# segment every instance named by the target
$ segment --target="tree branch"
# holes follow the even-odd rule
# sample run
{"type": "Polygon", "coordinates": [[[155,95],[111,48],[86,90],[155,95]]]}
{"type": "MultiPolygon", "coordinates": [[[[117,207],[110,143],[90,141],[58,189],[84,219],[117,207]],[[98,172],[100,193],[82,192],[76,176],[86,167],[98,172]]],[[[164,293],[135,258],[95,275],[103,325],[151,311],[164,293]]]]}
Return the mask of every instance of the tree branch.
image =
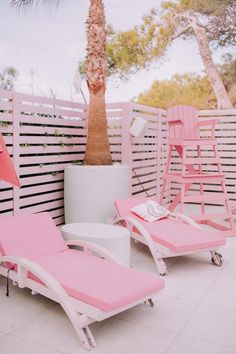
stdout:
{"type": "Polygon", "coordinates": [[[171,39],[174,40],[178,38],[188,30],[192,27],[190,26],[191,25],[187,26],[184,28],[180,30],[175,34],[173,35],[171,39]]]}

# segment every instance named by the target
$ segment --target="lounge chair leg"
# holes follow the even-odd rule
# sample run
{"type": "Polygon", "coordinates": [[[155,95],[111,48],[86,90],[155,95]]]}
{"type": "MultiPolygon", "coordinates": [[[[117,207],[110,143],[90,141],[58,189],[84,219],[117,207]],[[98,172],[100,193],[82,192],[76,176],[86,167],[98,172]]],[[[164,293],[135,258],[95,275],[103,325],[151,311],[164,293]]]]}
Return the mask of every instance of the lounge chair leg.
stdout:
{"type": "Polygon", "coordinates": [[[214,265],[218,266],[222,266],[223,264],[223,258],[221,254],[215,251],[212,251],[210,252],[212,257],[211,259],[211,263],[214,265]]]}
{"type": "Polygon", "coordinates": [[[151,307],[154,307],[154,303],[151,298],[146,301],[143,302],[146,304],[148,303],[151,307]]]}
{"type": "Polygon", "coordinates": [[[95,348],[96,347],[96,343],[92,333],[89,327],[87,325],[84,329],[85,334],[88,339],[88,340],[91,345],[91,346],[95,348]]]}
{"type": "Polygon", "coordinates": [[[155,257],[153,257],[158,271],[161,276],[163,276],[167,274],[167,268],[165,263],[162,258],[158,258],[156,255],[155,257]]]}
{"type": "Polygon", "coordinates": [[[78,336],[82,344],[82,347],[87,350],[90,351],[92,349],[91,346],[90,341],[88,337],[87,332],[85,328],[83,328],[79,330],[76,330],[78,336]]]}
{"type": "Polygon", "coordinates": [[[153,306],[154,308],[154,304],[151,298],[149,300],[148,298],[148,302],[152,308],[153,306]]]}

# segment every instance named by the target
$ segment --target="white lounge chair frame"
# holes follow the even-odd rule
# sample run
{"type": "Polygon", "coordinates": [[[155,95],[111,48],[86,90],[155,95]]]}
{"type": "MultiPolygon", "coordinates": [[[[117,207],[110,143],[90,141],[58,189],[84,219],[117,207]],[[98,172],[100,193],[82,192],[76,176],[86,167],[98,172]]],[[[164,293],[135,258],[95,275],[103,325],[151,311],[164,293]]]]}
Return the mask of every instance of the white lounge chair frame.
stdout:
{"type": "MultiPolygon", "coordinates": [[[[167,274],[167,267],[163,259],[164,258],[174,257],[197,253],[205,251],[209,251],[211,255],[211,260],[212,264],[219,266],[223,265],[223,260],[222,255],[215,250],[211,248],[207,248],[195,250],[180,252],[174,252],[159,243],[154,241],[149,233],[145,228],[138,220],[131,217],[122,218],[116,215],[111,222],[113,224],[122,224],[122,222],[125,222],[130,232],[131,237],[135,240],[147,245],[149,249],[154,261],[159,274],[163,276],[167,274]],[[138,232],[134,232],[134,227],[138,232]]],[[[200,225],[196,223],[193,219],[181,213],[172,212],[169,217],[173,217],[178,220],[186,223],[194,227],[201,229],[200,225]]]]}
{"type": "MultiPolygon", "coordinates": [[[[153,305],[150,295],[135,301],[126,306],[107,312],[105,312],[97,308],[70,296],[67,293],[58,281],[49,273],[36,263],[26,258],[11,256],[0,256],[0,274],[12,280],[14,284],[21,288],[30,288],[33,296],[38,293],[46,297],[59,303],[65,311],[73,326],[82,344],[83,348],[90,350],[94,347],[96,347],[96,343],[88,325],[97,321],[101,321],[144,302],[148,302],[153,305]],[[36,276],[44,284],[41,284],[37,281],[32,279],[27,276],[28,272],[29,272],[36,276]],[[12,270],[5,264],[10,262],[12,264],[17,265],[17,267],[12,270]]],[[[116,262],[121,264],[112,254],[102,247],[88,242],[77,240],[67,240],[67,246],[78,246],[82,248],[82,252],[89,254],[95,254],[111,261],[116,262]]],[[[152,297],[158,292],[151,294],[152,297]]]]}

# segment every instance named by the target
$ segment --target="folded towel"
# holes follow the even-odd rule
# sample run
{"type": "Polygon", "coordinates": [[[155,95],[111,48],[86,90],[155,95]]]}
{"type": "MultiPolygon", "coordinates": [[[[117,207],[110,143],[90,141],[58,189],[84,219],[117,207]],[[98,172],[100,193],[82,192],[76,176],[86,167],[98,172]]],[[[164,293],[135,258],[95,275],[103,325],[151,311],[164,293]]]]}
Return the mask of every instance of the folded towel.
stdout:
{"type": "Polygon", "coordinates": [[[137,205],[131,209],[132,212],[146,221],[150,222],[154,222],[168,216],[170,214],[169,210],[163,207],[159,204],[151,200],[144,203],[137,205]]]}

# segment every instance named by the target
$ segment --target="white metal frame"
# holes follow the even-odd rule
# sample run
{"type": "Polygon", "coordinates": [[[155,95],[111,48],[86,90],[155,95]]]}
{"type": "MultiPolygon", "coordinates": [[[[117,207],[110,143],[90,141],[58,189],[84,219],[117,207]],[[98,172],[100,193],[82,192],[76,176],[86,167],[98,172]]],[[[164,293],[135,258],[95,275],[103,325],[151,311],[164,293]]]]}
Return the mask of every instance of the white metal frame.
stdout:
{"type": "MultiPolygon", "coordinates": [[[[222,256],[218,253],[216,249],[208,248],[201,249],[181,252],[175,252],[157,242],[153,241],[152,237],[147,230],[137,219],[130,217],[123,218],[115,217],[112,221],[113,224],[117,224],[125,222],[132,238],[148,246],[158,271],[161,276],[167,274],[167,268],[163,258],[174,257],[193,254],[196,253],[208,251],[210,252],[213,264],[220,266],[224,263],[223,262],[222,256]],[[134,232],[134,227],[138,232],[134,232]]],[[[188,216],[181,213],[173,212],[170,215],[170,217],[174,217],[175,219],[179,220],[199,229],[201,229],[200,225],[196,223],[193,219],[188,216]]]]}
{"type": "MultiPolygon", "coordinates": [[[[133,302],[120,308],[106,312],[68,295],[64,288],[61,285],[52,275],[36,263],[26,258],[14,256],[0,256],[0,274],[12,280],[14,284],[19,286],[21,288],[30,288],[33,296],[38,293],[55,301],[61,305],[71,322],[82,344],[83,348],[90,350],[94,347],[96,347],[96,342],[89,328],[90,324],[97,321],[101,321],[144,302],[149,301],[152,296],[156,295],[156,292],[133,302]],[[43,284],[28,277],[28,272],[29,272],[36,276],[43,284]],[[13,270],[10,270],[9,263],[16,265],[13,270]]],[[[92,254],[94,253],[107,260],[120,263],[112,254],[102,247],[88,242],[77,240],[68,240],[67,242],[68,246],[80,246],[86,254],[92,254]]]]}

